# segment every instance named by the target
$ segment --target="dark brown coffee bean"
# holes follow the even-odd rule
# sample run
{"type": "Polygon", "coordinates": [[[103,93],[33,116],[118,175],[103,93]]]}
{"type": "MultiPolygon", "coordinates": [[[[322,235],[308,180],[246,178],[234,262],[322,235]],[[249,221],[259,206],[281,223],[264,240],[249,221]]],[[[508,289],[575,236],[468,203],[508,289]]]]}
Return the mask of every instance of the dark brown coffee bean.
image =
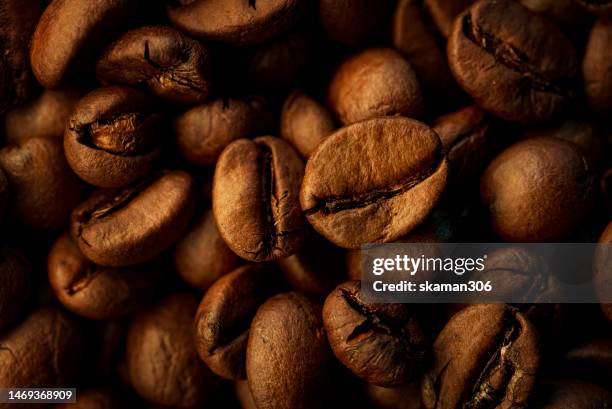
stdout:
{"type": "Polygon", "coordinates": [[[394,50],[382,48],[373,48],[360,52],[343,62],[334,74],[328,88],[328,104],[342,124],[349,124],[377,117],[397,114],[412,117],[421,115],[424,111],[424,104],[420,86],[410,63],[394,50]]]}
{"type": "Polygon", "coordinates": [[[596,385],[591,384],[587,382],[571,379],[546,381],[539,384],[538,394],[530,406],[536,409],[575,409],[598,408],[606,409],[612,405],[612,393],[608,390],[596,385]]]}
{"type": "Polygon", "coordinates": [[[66,233],[61,236],[51,248],[48,259],[48,278],[58,300],[69,310],[79,315],[92,319],[107,319],[129,314],[142,306],[152,298],[160,273],[151,270],[153,266],[144,266],[127,269],[120,269],[98,266],[91,262],[83,255],[70,235],[66,233]]]}
{"type": "Polygon", "coordinates": [[[329,37],[333,40],[340,43],[351,46],[355,46],[363,42],[383,24],[390,1],[385,0],[373,2],[368,0],[322,0],[318,2],[318,14],[321,25],[329,37]]]}
{"type": "Polygon", "coordinates": [[[447,114],[436,119],[431,127],[441,139],[444,151],[449,161],[452,182],[461,185],[472,180],[484,167],[492,149],[491,123],[487,115],[476,106],[469,106],[458,111],[447,114]]]}
{"type": "Polygon", "coordinates": [[[162,119],[148,96],[139,90],[125,87],[105,87],[91,92],[78,102],[67,124],[64,139],[64,150],[69,164],[78,176],[89,183],[102,187],[121,187],[133,182],[150,173],[158,161],[160,154],[160,128],[162,119]]]}
{"type": "Polygon", "coordinates": [[[594,337],[568,350],[564,355],[560,364],[561,373],[565,376],[581,379],[610,388],[612,387],[612,337],[594,337]]]}
{"type": "MultiPolygon", "coordinates": [[[[444,98],[455,98],[459,93],[459,89],[452,76],[446,60],[446,52],[439,43],[436,33],[432,31],[431,16],[426,5],[434,2],[424,1],[422,5],[416,0],[399,0],[395,10],[392,25],[392,39],[393,45],[410,63],[414,69],[423,88],[423,93],[429,107],[435,107],[448,105],[444,98]]],[[[466,2],[463,0],[440,2],[434,9],[443,9],[445,4],[452,4],[466,2]]]]}
{"type": "Polygon", "coordinates": [[[173,253],[174,266],[182,278],[193,287],[205,290],[219,278],[241,264],[241,260],[226,244],[220,235],[213,216],[212,210],[206,210],[204,213],[176,244],[173,253]]]}
{"type": "Polygon", "coordinates": [[[314,409],[321,408],[329,375],[330,359],[330,352],[321,316],[321,307],[309,298],[296,293],[284,293],[273,297],[264,303],[258,310],[252,322],[247,348],[246,368],[249,384],[253,399],[259,409],[314,409]],[[280,383],[279,374],[283,375],[280,383]]]}
{"type": "Polygon", "coordinates": [[[84,255],[96,264],[111,266],[122,266],[138,264],[151,259],[169,247],[185,229],[193,213],[195,189],[194,182],[190,175],[182,171],[163,171],[136,185],[121,189],[113,189],[99,190],[72,212],[71,233],[84,255]]]}
{"type": "Polygon", "coordinates": [[[381,387],[371,384],[366,384],[365,388],[369,399],[376,409],[422,409],[421,400],[421,388],[419,382],[415,382],[392,388],[381,387]]]}
{"type": "Polygon", "coordinates": [[[73,385],[74,377],[77,373],[83,349],[83,337],[74,319],[56,307],[47,307],[36,310],[23,321],[0,335],[0,385],[6,388],[65,387],[73,385]]]}
{"type": "Polygon", "coordinates": [[[603,16],[608,17],[612,16],[612,0],[576,0],[578,4],[587,10],[593,13],[603,16]]]}
{"type": "Polygon", "coordinates": [[[96,65],[97,77],[105,84],[145,85],[154,95],[177,103],[190,104],[200,103],[208,96],[210,89],[211,63],[208,50],[198,42],[169,27],[161,26],[148,26],[129,31],[108,47],[102,54],[96,65]]]}
{"type": "Polygon", "coordinates": [[[575,0],[520,0],[521,4],[532,11],[543,15],[565,30],[574,30],[587,23],[588,23],[588,14],[584,10],[580,8],[575,0]]]}
{"type": "Polygon", "coordinates": [[[491,223],[497,234],[507,241],[523,242],[554,241],[567,236],[581,223],[591,207],[595,190],[595,182],[586,158],[575,144],[557,138],[544,137],[529,139],[516,143],[493,160],[483,175],[481,182],[481,196],[490,213],[491,223]]]}
{"type": "MultiPolygon", "coordinates": [[[[582,66],[582,70],[585,83],[585,93],[591,108],[596,112],[604,116],[612,114],[612,78],[610,74],[612,70],[612,62],[606,56],[612,47],[612,20],[599,19],[594,26],[591,32],[587,43],[582,66]]],[[[612,15],[612,2],[610,2],[610,9],[612,15]]]]}
{"type": "Polygon", "coordinates": [[[425,340],[421,327],[404,304],[367,304],[361,298],[360,281],[355,280],[344,283],[337,287],[326,299],[323,310],[323,319],[331,347],[337,358],[355,374],[369,383],[387,387],[401,385],[416,379],[424,367],[426,352],[425,340]]]}
{"type": "Polygon", "coordinates": [[[22,144],[26,139],[37,137],[55,140],[62,140],[66,124],[73,109],[81,95],[78,89],[73,87],[56,90],[46,90],[36,99],[21,108],[7,112],[2,121],[2,125],[7,144],[15,145],[22,144]]]}
{"type": "Polygon", "coordinates": [[[553,137],[563,139],[574,143],[581,147],[591,164],[595,167],[599,166],[603,158],[603,146],[604,142],[599,130],[596,125],[590,122],[580,120],[570,119],[556,126],[543,128],[533,128],[526,131],[522,136],[526,138],[539,137],[553,137]]]}
{"type": "Polygon", "coordinates": [[[0,3],[0,41],[3,51],[0,60],[0,102],[0,113],[21,104],[33,96],[35,89],[35,81],[30,67],[28,51],[28,44],[31,35],[44,8],[44,0],[5,0],[0,3]]]}
{"type": "Polygon", "coordinates": [[[503,304],[481,304],[468,307],[454,315],[438,336],[433,347],[433,366],[423,379],[423,404],[428,409],[441,409],[462,407],[483,408],[505,408],[525,406],[533,388],[535,375],[539,365],[539,354],[535,329],[518,310],[503,304]]]}
{"type": "Polygon", "coordinates": [[[249,387],[247,380],[235,381],[235,393],[238,400],[242,409],[258,409],[253,400],[249,387]]]}
{"type": "Polygon", "coordinates": [[[116,319],[101,321],[94,336],[96,339],[97,352],[92,359],[96,374],[105,379],[110,379],[117,376],[117,367],[120,361],[123,357],[128,324],[127,316],[116,319]]]}
{"type": "Polygon", "coordinates": [[[240,45],[259,43],[273,37],[289,28],[299,17],[301,0],[227,0],[221,3],[204,0],[168,0],[167,13],[172,24],[198,38],[215,41],[220,41],[240,45]]]}
{"type": "Polygon", "coordinates": [[[3,148],[0,152],[0,165],[8,179],[11,195],[10,213],[20,222],[37,229],[56,229],[64,226],[71,211],[82,198],[83,186],[67,164],[60,144],[51,140],[38,138],[32,138],[17,146],[3,148]]]}
{"type": "Polygon", "coordinates": [[[30,297],[32,289],[32,270],[29,262],[23,255],[13,248],[7,247],[0,247],[0,301],[0,331],[2,330],[14,321],[25,308],[30,297]]]}
{"type": "Polygon", "coordinates": [[[304,221],[299,204],[299,188],[303,173],[303,164],[299,156],[287,142],[270,136],[263,136],[254,140],[240,139],[228,145],[219,158],[215,171],[213,185],[213,210],[220,233],[230,248],[239,256],[251,261],[267,261],[286,257],[296,252],[301,245],[304,237],[304,221]]]}
{"type": "Polygon", "coordinates": [[[454,76],[464,90],[484,109],[505,120],[526,123],[546,122],[559,115],[569,104],[574,79],[577,73],[577,55],[571,43],[556,27],[541,16],[530,11],[516,2],[509,0],[484,0],[476,3],[457,18],[448,42],[448,59],[454,76]]]}
{"type": "Polygon", "coordinates": [[[137,0],[52,0],[42,15],[34,32],[30,48],[30,58],[34,74],[40,83],[47,88],[56,88],[68,77],[91,62],[101,43],[106,41],[121,29],[124,22],[134,14],[137,8],[137,0]]]}
{"type": "Polygon", "coordinates": [[[278,260],[277,263],[283,273],[285,278],[292,286],[297,291],[315,296],[318,295],[326,295],[344,280],[343,254],[342,250],[332,245],[321,237],[315,234],[308,236],[301,250],[297,253],[289,257],[278,260]]]}
{"type": "Polygon", "coordinates": [[[189,162],[197,165],[206,166],[214,164],[224,148],[236,139],[253,137],[264,130],[270,121],[271,113],[267,102],[262,97],[248,97],[242,98],[217,99],[191,109],[180,115],[174,122],[174,130],[177,144],[182,154],[189,162]]]}
{"type": "Polygon", "coordinates": [[[338,246],[349,248],[357,248],[366,243],[395,241],[423,222],[441,196],[446,184],[448,169],[439,138],[429,127],[415,120],[397,117],[372,119],[343,128],[333,134],[322,143],[307,163],[300,200],[309,221],[317,231],[338,246]]]}
{"type": "Polygon", "coordinates": [[[246,379],[246,371],[245,364],[247,343],[251,322],[259,306],[282,289],[280,276],[277,272],[263,265],[254,265],[250,264],[237,269],[222,277],[213,284],[205,294],[200,303],[194,323],[194,334],[196,347],[200,356],[212,371],[223,378],[234,380],[246,379]]]}
{"type": "Polygon", "coordinates": [[[78,397],[75,403],[57,404],[52,406],[53,409],[114,409],[122,407],[120,398],[117,393],[109,389],[103,388],[90,388],[85,390],[81,389],[78,390],[78,397]]]}
{"type": "Polygon", "coordinates": [[[137,314],[131,323],[128,332],[126,351],[127,363],[132,385],[139,395],[148,401],[161,405],[181,407],[191,407],[200,406],[214,395],[218,388],[218,380],[198,358],[192,335],[192,321],[197,307],[195,298],[189,294],[171,294],[157,304],[137,314]]]}
{"type": "Polygon", "coordinates": [[[327,108],[309,96],[299,91],[295,91],[289,95],[285,101],[281,112],[280,123],[280,135],[294,146],[304,158],[308,158],[319,144],[336,129],[334,122],[333,117],[327,108]]]}

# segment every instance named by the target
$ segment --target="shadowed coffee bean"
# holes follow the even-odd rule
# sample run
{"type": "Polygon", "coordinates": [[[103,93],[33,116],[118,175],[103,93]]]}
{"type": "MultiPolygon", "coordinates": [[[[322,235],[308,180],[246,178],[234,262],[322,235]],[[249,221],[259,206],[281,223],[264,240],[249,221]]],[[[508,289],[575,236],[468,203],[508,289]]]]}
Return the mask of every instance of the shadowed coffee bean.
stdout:
{"type": "Polygon", "coordinates": [[[429,107],[444,106],[448,105],[444,98],[453,98],[457,96],[459,89],[451,75],[446,59],[446,53],[439,41],[436,34],[432,29],[436,26],[432,25],[427,5],[436,3],[435,9],[442,10],[448,5],[465,2],[465,0],[451,1],[428,1],[420,2],[416,0],[399,0],[394,13],[392,24],[392,39],[393,45],[402,55],[406,57],[414,69],[423,88],[423,93],[429,107]]]}
{"type": "Polygon", "coordinates": [[[376,30],[381,26],[385,19],[388,6],[390,2],[386,0],[382,0],[374,2],[367,0],[322,0],[318,2],[318,16],[322,27],[328,36],[334,41],[350,46],[355,46],[363,42],[376,30]]]}
{"type": "Polygon", "coordinates": [[[56,307],[44,307],[36,310],[21,322],[0,335],[0,385],[5,388],[67,387],[67,385],[73,385],[83,350],[83,337],[74,319],[56,307]]]}
{"type": "Polygon", "coordinates": [[[154,95],[177,103],[192,104],[201,102],[208,96],[210,88],[211,64],[208,50],[198,42],[169,27],[161,26],[148,26],[129,31],[108,47],[102,54],[96,65],[97,77],[105,84],[145,85],[154,95]]]}
{"type": "Polygon", "coordinates": [[[82,198],[83,186],[67,164],[59,142],[46,139],[32,138],[17,146],[9,146],[0,150],[0,166],[4,171],[10,188],[11,198],[10,212],[20,222],[37,229],[56,229],[62,227],[68,219],[71,211],[82,198]]]}
{"type": "Polygon", "coordinates": [[[369,399],[376,409],[422,409],[421,402],[421,388],[419,382],[415,382],[392,388],[381,387],[371,384],[365,384],[366,392],[369,399]]]}
{"type": "Polygon", "coordinates": [[[47,88],[56,88],[69,76],[73,75],[81,68],[86,68],[92,61],[101,44],[117,33],[122,27],[125,21],[137,11],[137,0],[52,0],[42,15],[34,32],[30,47],[30,58],[33,72],[40,83],[47,88]]]}
{"type": "Polygon", "coordinates": [[[480,304],[466,308],[454,315],[438,336],[433,347],[433,365],[423,379],[423,402],[426,409],[439,409],[463,407],[482,408],[486,407],[505,408],[525,406],[533,388],[535,375],[539,365],[539,356],[537,334],[532,326],[518,310],[503,304],[480,304]]]}
{"type": "Polygon", "coordinates": [[[285,101],[281,112],[280,123],[280,135],[295,147],[302,156],[307,159],[318,145],[330,134],[336,129],[334,122],[333,117],[326,107],[307,95],[299,91],[295,91],[289,95],[285,101]]]}
{"type": "Polygon", "coordinates": [[[173,253],[174,266],[182,278],[193,287],[205,290],[219,278],[241,264],[241,260],[226,244],[220,235],[213,216],[212,210],[206,210],[202,215],[184,234],[175,247],[173,253]]]}
{"type": "Polygon", "coordinates": [[[566,376],[582,379],[603,386],[612,387],[612,337],[600,337],[588,339],[588,340],[570,349],[565,353],[559,366],[562,373],[566,376]]]}
{"type": "Polygon", "coordinates": [[[420,122],[406,118],[392,117],[374,119],[347,126],[334,133],[321,144],[307,163],[300,199],[308,220],[318,232],[337,245],[346,248],[359,248],[362,244],[377,242],[392,242],[409,232],[424,220],[438,201],[446,185],[448,166],[443,154],[440,139],[430,128],[420,122]]]}
{"type": "MultiPolygon", "coordinates": [[[[598,242],[605,245],[600,248],[596,251],[594,267],[594,285],[596,293],[602,298],[607,297],[609,293],[612,284],[609,271],[607,270],[611,264],[612,260],[612,221],[610,221],[600,236],[598,242]]],[[[611,323],[612,321],[612,303],[607,304],[601,304],[602,311],[611,323]]]]}
{"type": "Polygon", "coordinates": [[[543,15],[565,30],[574,30],[588,22],[588,14],[579,7],[576,0],[520,0],[521,4],[532,11],[543,15]]]}
{"type": "Polygon", "coordinates": [[[0,3],[0,42],[3,48],[3,53],[0,59],[0,98],[0,113],[21,104],[33,96],[35,88],[35,80],[30,68],[28,49],[28,43],[36,25],[38,19],[44,8],[44,0],[5,0],[0,3]]]}
{"type": "Polygon", "coordinates": [[[221,2],[213,2],[206,0],[168,0],[167,13],[173,25],[201,39],[225,42],[241,45],[260,43],[283,32],[293,24],[299,15],[301,0],[228,0],[221,2]]]}
{"type": "Polygon", "coordinates": [[[342,124],[350,124],[376,117],[397,114],[412,117],[421,115],[424,110],[424,104],[420,86],[410,63],[394,50],[383,48],[372,48],[361,52],[344,61],[335,72],[328,87],[328,104],[342,124]]]}
{"type": "Polygon", "coordinates": [[[113,409],[122,407],[121,400],[117,394],[110,389],[100,388],[90,388],[88,389],[79,389],[77,401],[74,403],[60,404],[53,405],[51,409],[113,409]]]}
{"type": "Polygon", "coordinates": [[[582,221],[591,207],[595,188],[595,182],[586,158],[575,144],[556,138],[543,137],[524,140],[509,147],[493,160],[483,175],[481,182],[481,196],[490,213],[490,218],[492,226],[500,237],[507,241],[524,242],[552,241],[560,239],[571,233],[582,221]]]}
{"type": "Polygon", "coordinates": [[[68,162],[78,176],[89,183],[102,187],[121,187],[137,180],[151,172],[158,161],[160,154],[161,125],[162,119],[149,97],[141,91],[125,87],[105,87],[91,92],[78,102],[67,124],[64,139],[64,149],[68,162]]]}
{"type": "Polygon", "coordinates": [[[205,166],[214,164],[224,148],[236,139],[253,137],[264,130],[270,121],[271,113],[266,100],[260,97],[255,97],[217,99],[195,107],[181,114],[174,122],[174,131],[178,147],[185,158],[191,163],[198,165],[205,166]]]}
{"type": "Polygon", "coordinates": [[[252,322],[248,340],[246,364],[248,380],[253,399],[259,409],[316,409],[322,407],[328,378],[331,356],[321,316],[321,306],[310,299],[300,294],[291,292],[277,295],[265,302],[258,310],[252,322]],[[282,374],[281,382],[278,374],[282,374]]]}
{"type": "Polygon", "coordinates": [[[452,182],[460,185],[473,180],[484,167],[492,149],[491,124],[489,117],[477,106],[469,106],[458,111],[447,114],[436,119],[431,128],[440,136],[444,150],[449,162],[452,182]]]}
{"type": "Polygon", "coordinates": [[[107,266],[121,266],[137,264],[151,259],[169,247],[185,229],[194,211],[195,186],[192,177],[183,171],[163,171],[136,185],[121,189],[103,189],[96,192],[73,211],[71,221],[71,233],[84,255],[94,263],[107,266]]]}
{"type": "Polygon", "coordinates": [[[582,381],[571,379],[547,380],[538,385],[540,389],[536,397],[530,406],[536,409],[566,409],[599,408],[607,409],[612,403],[612,393],[604,388],[582,381]]]}
{"type": "Polygon", "coordinates": [[[407,383],[417,379],[424,367],[426,354],[426,346],[424,336],[419,324],[412,315],[405,304],[368,304],[361,299],[360,282],[356,280],[344,283],[337,287],[326,299],[323,310],[323,318],[331,347],[337,358],[355,374],[369,383],[381,386],[391,387],[407,383]]]}
{"type": "Polygon", "coordinates": [[[283,286],[281,278],[277,271],[268,266],[257,264],[251,264],[237,269],[220,278],[208,290],[201,301],[194,322],[194,336],[196,347],[200,356],[213,372],[224,378],[233,380],[246,379],[246,373],[245,364],[247,343],[251,322],[259,306],[276,293],[280,292],[283,286]]]}
{"type": "Polygon", "coordinates": [[[448,44],[448,60],[454,76],[464,90],[484,109],[505,120],[529,124],[549,121],[560,114],[567,106],[571,99],[573,83],[577,73],[577,56],[572,43],[551,23],[512,0],[485,0],[477,2],[456,19],[448,44]]]}
{"type": "Polygon", "coordinates": [[[585,8],[587,10],[593,13],[606,17],[612,16],[612,0],[576,0],[578,4],[585,8]]]}
{"type": "Polygon", "coordinates": [[[25,142],[25,140],[33,137],[37,137],[55,140],[62,140],[67,121],[75,105],[81,96],[79,90],[73,87],[56,90],[46,90],[36,99],[18,109],[7,112],[2,121],[2,125],[6,141],[9,144],[16,145],[25,142]]]}
{"type": "Polygon", "coordinates": [[[131,322],[128,332],[126,351],[127,364],[132,384],[137,393],[149,402],[167,406],[186,407],[200,406],[216,394],[219,381],[198,358],[192,336],[192,321],[197,305],[194,297],[189,294],[171,294],[155,305],[138,313],[131,322]]]}
{"type": "Polygon", "coordinates": [[[145,304],[154,294],[156,285],[159,279],[159,273],[152,270],[155,266],[141,266],[128,269],[120,269],[98,266],[91,262],[83,255],[70,235],[67,233],[60,236],[51,248],[48,259],[48,273],[49,281],[58,300],[69,310],[79,315],[92,319],[108,319],[131,313],[145,304]]]}
{"type": "MultiPolygon", "coordinates": [[[[582,65],[582,69],[585,85],[585,93],[591,107],[596,112],[603,116],[612,114],[612,77],[609,72],[612,72],[612,61],[606,57],[612,47],[612,21],[601,18],[597,21],[590,34],[586,48],[582,65]]],[[[612,14],[612,1],[610,9],[612,14]]]]}
{"type": "Polygon", "coordinates": [[[32,269],[27,259],[19,252],[12,248],[11,247],[0,247],[0,301],[0,332],[15,320],[24,309],[30,297],[32,288],[32,269]]]}
{"type": "Polygon", "coordinates": [[[302,244],[305,230],[304,221],[299,202],[299,188],[303,173],[303,164],[299,156],[287,142],[270,136],[263,136],[253,140],[239,139],[228,145],[219,158],[214,174],[213,187],[213,210],[220,233],[230,248],[239,256],[251,261],[267,261],[286,257],[296,252],[302,244]]]}
{"type": "Polygon", "coordinates": [[[249,387],[247,380],[235,381],[235,391],[236,397],[240,404],[242,409],[258,409],[253,400],[249,387]]]}

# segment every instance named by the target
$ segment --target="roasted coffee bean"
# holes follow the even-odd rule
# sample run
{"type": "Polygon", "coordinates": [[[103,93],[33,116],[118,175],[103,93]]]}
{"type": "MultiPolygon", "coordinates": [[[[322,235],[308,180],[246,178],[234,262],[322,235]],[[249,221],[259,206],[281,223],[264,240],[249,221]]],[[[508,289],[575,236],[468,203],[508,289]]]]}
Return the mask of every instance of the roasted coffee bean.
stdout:
{"type": "Polygon", "coordinates": [[[566,376],[585,380],[608,388],[612,387],[612,337],[594,337],[570,349],[565,353],[559,366],[562,373],[566,376]]]}
{"type": "Polygon", "coordinates": [[[195,104],[204,101],[210,92],[211,63],[208,50],[198,42],[169,27],[161,26],[146,26],[129,31],[108,47],[102,54],[96,65],[97,77],[105,84],[145,85],[154,95],[174,102],[186,104],[195,104]]]}
{"type": "Polygon", "coordinates": [[[302,293],[309,294],[314,296],[318,295],[325,296],[341,282],[344,281],[344,276],[343,255],[342,250],[334,246],[319,236],[313,235],[308,236],[301,250],[297,253],[289,257],[278,260],[277,263],[283,273],[285,278],[292,286],[296,290],[302,293]]]}
{"type": "Polygon", "coordinates": [[[51,407],[54,409],[113,409],[122,407],[120,398],[117,393],[109,389],[103,388],[90,388],[85,390],[79,389],[77,401],[73,403],[57,404],[51,407]]]}
{"type": "Polygon", "coordinates": [[[98,266],[91,262],[84,256],[71,236],[67,233],[60,236],[51,249],[48,259],[48,278],[58,300],[69,310],[79,315],[92,319],[108,319],[131,313],[145,304],[154,294],[155,286],[159,278],[159,272],[153,271],[153,266],[141,266],[128,269],[120,269],[98,266]]]}
{"type": "Polygon", "coordinates": [[[69,164],[78,176],[89,183],[102,187],[121,187],[133,182],[150,173],[158,161],[160,154],[160,127],[162,119],[148,96],[139,90],[125,87],[105,87],[91,92],[78,102],[67,124],[64,139],[64,150],[69,164]]]}
{"type": "Polygon", "coordinates": [[[218,380],[198,358],[192,337],[192,320],[197,307],[195,298],[189,294],[171,294],[154,306],[138,313],[129,326],[126,350],[127,364],[132,385],[139,395],[148,401],[161,405],[181,407],[191,407],[200,406],[216,394],[219,384],[218,380]]]}
{"type": "Polygon", "coordinates": [[[186,231],[183,236],[177,243],[173,252],[174,265],[181,278],[195,288],[205,290],[219,278],[241,264],[241,260],[225,243],[220,235],[213,216],[212,210],[206,210],[193,226],[186,231]]]}
{"type": "MultiPolygon", "coordinates": [[[[419,0],[399,0],[395,10],[392,25],[392,39],[393,45],[410,63],[414,69],[423,88],[423,93],[429,107],[437,107],[448,103],[442,99],[457,97],[459,89],[452,76],[446,60],[446,53],[439,43],[436,33],[431,30],[432,24],[427,5],[436,3],[431,9],[441,11],[450,5],[454,10],[457,4],[465,3],[465,0],[451,1],[424,1],[421,8],[419,0]]],[[[448,12],[438,14],[448,16],[448,12]]]]}
{"type": "Polygon", "coordinates": [[[197,165],[206,166],[214,164],[224,148],[236,139],[255,137],[266,128],[271,118],[270,109],[265,99],[258,97],[240,98],[216,99],[186,111],[177,118],[174,123],[174,131],[178,147],[183,155],[189,162],[197,165]]]}
{"type": "Polygon", "coordinates": [[[292,26],[299,16],[301,9],[302,0],[231,0],[220,3],[203,0],[168,0],[167,13],[173,25],[199,38],[207,40],[226,42],[238,45],[244,45],[262,42],[275,36],[292,26]]]}
{"type": "Polygon", "coordinates": [[[137,0],[52,0],[42,15],[34,32],[30,47],[30,58],[33,72],[40,83],[47,88],[56,88],[68,77],[73,75],[80,69],[93,62],[94,54],[98,51],[101,44],[120,30],[126,20],[130,18],[137,10],[137,0]]]}
{"type": "Polygon", "coordinates": [[[452,182],[461,185],[474,179],[482,170],[492,150],[491,122],[486,114],[476,106],[469,106],[458,111],[447,114],[436,119],[431,127],[441,139],[444,150],[449,162],[452,182]]]}
{"type": "Polygon", "coordinates": [[[572,409],[595,408],[608,408],[612,403],[612,393],[604,388],[582,381],[571,379],[548,381],[542,382],[539,386],[539,392],[530,407],[537,409],[572,409]]]}
{"type": "Polygon", "coordinates": [[[281,278],[277,272],[264,265],[255,265],[251,264],[239,268],[222,277],[213,284],[205,294],[199,305],[194,324],[194,336],[196,347],[200,356],[212,371],[223,378],[235,380],[246,379],[246,371],[245,364],[247,343],[251,322],[259,306],[282,289],[281,278]]]}
{"type": "Polygon", "coordinates": [[[381,386],[392,387],[416,380],[422,371],[425,363],[426,347],[424,336],[419,324],[412,315],[405,304],[367,304],[361,298],[360,281],[349,281],[338,286],[326,299],[323,310],[323,319],[331,347],[337,358],[355,374],[369,383],[381,386]]]}
{"type": "Polygon", "coordinates": [[[267,261],[286,257],[296,252],[303,242],[305,227],[298,199],[299,187],[303,174],[303,164],[298,155],[288,143],[280,139],[264,135],[253,140],[239,139],[228,145],[219,158],[215,171],[213,183],[213,210],[220,233],[230,248],[239,256],[251,261],[267,261]]]}
{"type": "Polygon", "coordinates": [[[374,2],[367,0],[322,0],[318,2],[318,15],[321,25],[329,37],[334,41],[351,46],[355,46],[363,42],[374,32],[381,26],[384,21],[390,2],[387,0],[383,0],[374,2]]]}
{"type": "Polygon", "coordinates": [[[238,400],[240,404],[242,409],[258,409],[253,400],[249,387],[247,380],[235,381],[235,393],[238,400]]]}
{"type": "Polygon", "coordinates": [[[250,81],[258,89],[264,92],[268,90],[281,91],[294,87],[296,83],[302,77],[313,57],[313,47],[312,40],[307,34],[300,32],[291,32],[286,35],[263,45],[259,46],[247,62],[248,69],[247,73],[250,81]]]}
{"type": "Polygon", "coordinates": [[[28,51],[28,43],[37,21],[44,8],[44,0],[5,0],[0,3],[0,43],[2,43],[3,51],[0,60],[0,100],[0,114],[6,110],[21,104],[33,96],[35,89],[35,81],[30,67],[28,51]]]}
{"type": "Polygon", "coordinates": [[[321,316],[321,308],[317,303],[302,295],[295,293],[284,293],[273,297],[264,303],[258,310],[253,320],[249,334],[246,363],[247,377],[254,402],[259,409],[314,409],[322,407],[326,385],[329,376],[330,352],[321,316]],[[279,383],[279,373],[282,379],[279,383]]]}
{"type": "Polygon", "coordinates": [[[532,242],[556,240],[566,237],[581,223],[591,207],[595,188],[595,183],[587,160],[579,149],[572,143],[557,138],[544,137],[528,139],[514,144],[493,160],[483,175],[481,182],[481,196],[490,213],[491,224],[499,236],[506,241],[525,242],[532,242]]]}
{"type": "Polygon", "coordinates": [[[520,0],[521,4],[532,11],[543,15],[565,30],[575,30],[588,23],[588,14],[580,8],[575,0],[520,0]]]}
{"type": "Polygon", "coordinates": [[[535,375],[539,365],[539,355],[537,335],[533,327],[518,310],[503,304],[480,304],[466,308],[454,315],[438,336],[433,347],[433,366],[425,375],[422,386],[424,406],[428,409],[433,408],[440,409],[462,407],[482,408],[487,407],[493,408],[516,407],[524,406],[529,398],[533,388],[535,375]]]}
{"type": "Polygon", "coordinates": [[[322,143],[307,163],[300,199],[308,220],[318,232],[337,245],[346,248],[359,248],[362,244],[377,242],[391,242],[408,233],[425,219],[440,198],[446,185],[448,169],[439,138],[429,127],[415,120],[397,117],[372,119],[343,128],[333,134],[322,143]]]}
{"type": "Polygon", "coordinates": [[[612,0],[576,0],[578,4],[587,10],[593,13],[606,17],[612,16],[612,0]]]}
{"type": "MultiPolygon", "coordinates": [[[[603,116],[611,115],[612,111],[612,77],[609,75],[612,70],[612,62],[606,56],[608,52],[612,47],[612,20],[607,20],[602,18],[596,22],[590,34],[586,48],[582,65],[582,69],[585,85],[585,93],[590,106],[593,110],[603,116]]],[[[610,2],[610,9],[612,15],[612,2],[610,2]]]]}
{"type": "Polygon", "coordinates": [[[463,89],[484,109],[505,120],[530,124],[550,121],[568,107],[573,91],[573,84],[578,68],[576,51],[568,39],[551,23],[541,16],[530,11],[516,2],[509,0],[484,0],[474,4],[456,19],[448,44],[448,59],[453,74],[463,89]]]}
{"type": "Polygon", "coordinates": [[[11,195],[10,213],[21,223],[37,229],[56,229],[62,227],[67,221],[71,211],[82,198],[83,186],[67,164],[60,144],[56,141],[52,141],[48,139],[33,138],[25,141],[21,145],[5,147],[0,152],[0,166],[7,177],[11,195]]]}
{"type": "Polygon", "coordinates": [[[328,104],[342,124],[349,124],[377,117],[397,114],[412,117],[421,115],[424,110],[424,105],[422,93],[414,71],[409,62],[394,50],[383,48],[372,48],[361,52],[349,58],[340,65],[334,74],[328,88],[328,104]]]}
{"type": "Polygon", "coordinates": [[[194,211],[194,202],[195,188],[193,178],[183,171],[163,171],[136,185],[121,189],[103,189],[96,192],[73,211],[71,221],[71,233],[84,255],[94,263],[107,266],[122,266],[138,264],[151,259],[169,247],[185,229],[194,211]]]}
{"type": "Polygon", "coordinates": [[[2,121],[3,129],[7,144],[16,145],[23,143],[26,139],[37,137],[55,140],[62,140],[66,123],[75,105],[80,98],[80,91],[74,87],[55,90],[46,90],[36,99],[20,108],[7,112],[2,121]]]}
{"type": "Polygon", "coordinates": [[[295,91],[289,95],[285,101],[281,112],[280,121],[280,136],[285,139],[295,147],[302,156],[307,159],[321,142],[336,129],[333,118],[327,108],[309,96],[300,91],[295,91]]]}
{"type": "Polygon", "coordinates": [[[24,307],[29,299],[32,291],[32,269],[30,264],[26,258],[18,251],[9,247],[0,247],[0,301],[0,331],[15,321],[24,309],[24,307]]]}
{"type": "MultiPolygon", "coordinates": [[[[35,310],[24,320],[0,335],[0,386],[7,388],[65,387],[72,385],[79,368],[79,362],[84,351],[83,338],[81,331],[74,319],[56,307],[46,307],[35,310]]],[[[8,404],[1,404],[0,407],[12,407],[8,404]]]]}
{"type": "Polygon", "coordinates": [[[577,144],[583,151],[590,163],[595,167],[599,167],[604,155],[603,148],[604,142],[600,131],[597,126],[593,123],[581,120],[571,119],[552,127],[528,129],[522,136],[526,138],[539,137],[554,137],[566,140],[577,144]]]}
{"type": "Polygon", "coordinates": [[[421,409],[421,388],[419,382],[414,382],[402,386],[391,388],[382,387],[371,384],[366,384],[366,392],[370,400],[376,409],[421,409]]]}

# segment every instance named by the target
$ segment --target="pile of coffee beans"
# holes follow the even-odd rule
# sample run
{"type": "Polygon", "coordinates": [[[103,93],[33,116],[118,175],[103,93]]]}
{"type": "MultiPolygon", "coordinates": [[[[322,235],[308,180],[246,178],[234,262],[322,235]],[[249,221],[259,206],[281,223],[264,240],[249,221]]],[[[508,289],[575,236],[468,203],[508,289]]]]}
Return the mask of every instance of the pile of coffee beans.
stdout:
{"type": "MultiPolygon", "coordinates": [[[[366,303],[361,290],[360,248],[367,243],[612,242],[612,0],[1,0],[0,7],[0,388],[77,387],[77,404],[55,408],[432,409],[485,409],[492,408],[577,409],[612,408],[612,304],[485,304],[394,304],[366,303]]],[[[520,289],[544,281],[537,263],[518,250],[494,255],[489,273],[520,289]]],[[[603,288],[611,273],[594,270],[595,280],[603,288]]]]}

